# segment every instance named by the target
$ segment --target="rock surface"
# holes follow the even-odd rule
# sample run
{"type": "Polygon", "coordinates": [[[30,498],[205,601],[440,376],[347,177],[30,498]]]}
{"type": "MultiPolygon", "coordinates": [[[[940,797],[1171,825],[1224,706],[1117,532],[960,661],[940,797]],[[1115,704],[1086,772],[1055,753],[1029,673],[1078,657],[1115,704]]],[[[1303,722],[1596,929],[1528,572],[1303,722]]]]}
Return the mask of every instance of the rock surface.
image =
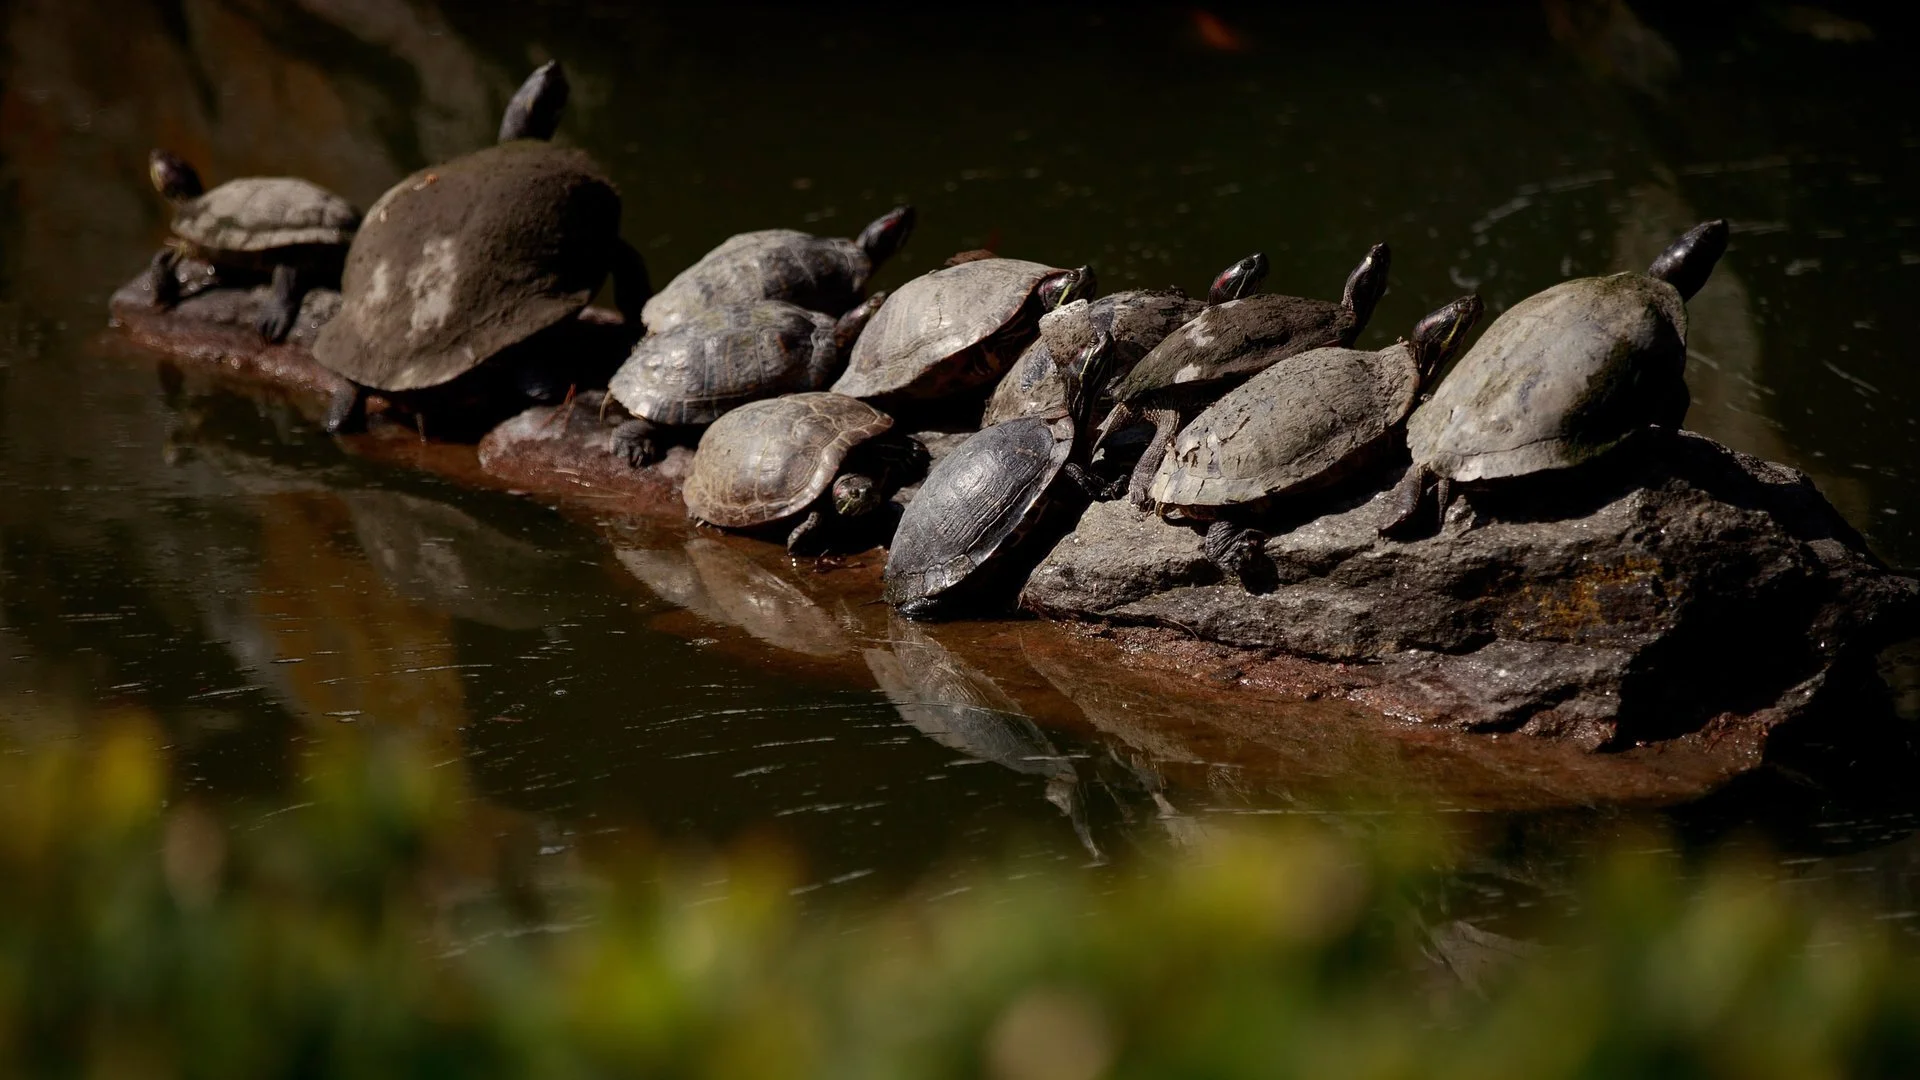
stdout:
{"type": "Polygon", "coordinates": [[[1361,494],[1269,539],[1259,594],[1223,576],[1203,555],[1199,533],[1114,502],[1095,505],[1030,577],[1022,605],[1047,616],[1170,627],[1210,641],[1350,665],[1352,697],[1409,717],[1476,730],[1512,730],[1570,739],[1596,749],[1739,725],[1765,733],[1800,715],[1842,675],[1869,667],[1875,651],[1913,629],[1920,583],[1888,572],[1803,474],[1685,433],[1597,472],[1482,493],[1460,500],[1436,535],[1406,543],[1377,535],[1388,514],[1384,494],[1361,494]]]}
{"type": "Polygon", "coordinates": [[[636,512],[684,516],[679,490],[691,469],[693,451],[681,446],[672,447],[661,461],[636,469],[611,452],[611,432],[630,416],[601,390],[584,391],[560,405],[531,407],[493,428],[478,444],[479,467],[490,475],[533,492],[554,492],[619,501],[636,512]]]}

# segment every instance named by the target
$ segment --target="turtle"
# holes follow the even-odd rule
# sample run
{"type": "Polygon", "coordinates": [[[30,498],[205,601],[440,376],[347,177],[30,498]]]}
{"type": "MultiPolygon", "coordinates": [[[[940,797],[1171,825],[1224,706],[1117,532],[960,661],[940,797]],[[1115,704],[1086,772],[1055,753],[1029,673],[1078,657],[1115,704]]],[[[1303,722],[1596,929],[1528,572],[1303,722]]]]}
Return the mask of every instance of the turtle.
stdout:
{"type": "Polygon", "coordinates": [[[838,319],[785,301],[769,300],[704,309],[670,329],[643,337],[610,382],[611,395],[633,417],[613,431],[612,452],[636,468],[658,460],[669,440],[682,441],[736,406],[755,400],[787,393],[825,389],[844,368],[851,346],[887,294],[878,292],[838,319]]]}
{"type": "Polygon", "coordinates": [[[1568,280],[1521,301],[1496,319],[1407,422],[1407,443],[1414,464],[1393,493],[1392,512],[1382,532],[1402,531],[1416,515],[1429,485],[1438,489],[1439,519],[1444,520],[1455,485],[1482,486],[1575,467],[1599,459],[1648,432],[1678,430],[1690,404],[1684,375],[1687,331],[1686,302],[1704,285],[1727,246],[1728,222],[1718,219],[1696,225],[1656,258],[1645,273],[1630,272],[1568,280]]]}
{"type": "Polygon", "coordinates": [[[1054,357],[1077,355],[1096,330],[1104,330],[1115,338],[1110,378],[1122,377],[1166,336],[1194,318],[1209,305],[1232,301],[1257,290],[1269,267],[1265,255],[1257,253],[1235,263],[1215,278],[1206,301],[1195,301],[1179,290],[1128,290],[1092,300],[1076,300],[1040,317],[1038,338],[1028,346],[998,384],[980,421],[984,427],[1018,416],[1042,413],[1061,406],[1063,386],[1054,357]]]}
{"type": "Polygon", "coordinates": [[[1086,471],[1089,413],[1113,351],[1113,337],[1100,331],[1077,359],[1062,365],[1068,391],[1066,405],[1047,414],[1012,418],[976,432],[936,464],[902,515],[883,573],[885,601],[908,618],[940,618],[977,596],[985,581],[997,577],[1050,506],[1072,486],[1091,498],[1099,485],[1086,471]]]}
{"type": "MultiPolygon", "coordinates": [[[[565,74],[555,62],[532,74],[507,110],[501,143],[419,171],[389,190],[372,206],[346,257],[341,312],[323,328],[313,347],[319,363],[361,386],[399,394],[443,386],[545,330],[575,318],[611,271],[621,311],[633,326],[649,289],[643,260],[619,236],[621,201],[618,191],[593,159],[583,151],[556,147],[544,139],[566,93],[565,74]]],[[[336,431],[354,414],[358,394],[351,388],[335,397],[325,426],[336,431]]],[[[490,368],[532,379],[523,366],[504,359],[490,368]]]]}
{"type": "Polygon", "coordinates": [[[206,191],[198,173],[187,161],[163,149],[153,149],[149,156],[149,178],[156,190],[176,207],[168,242],[152,259],[147,278],[155,308],[170,309],[183,298],[175,267],[184,258],[195,258],[213,267],[213,285],[241,284],[269,278],[272,294],[255,324],[261,336],[270,343],[283,341],[296,323],[305,292],[312,287],[337,287],[348,246],[361,222],[360,211],[341,197],[310,181],[292,177],[251,177],[235,179],[206,191]]]}
{"type": "Polygon", "coordinates": [[[702,435],[683,493],[691,516],[699,521],[729,529],[787,528],[785,542],[790,554],[816,553],[846,543],[848,525],[875,513],[901,485],[917,480],[926,467],[926,449],[909,437],[888,435],[893,418],[862,401],[834,393],[814,391],[754,401],[721,415],[702,435]]]}
{"type": "Polygon", "coordinates": [[[1381,459],[1397,442],[1425,387],[1456,350],[1484,310],[1480,297],[1468,294],[1423,317],[1408,337],[1378,352],[1326,346],[1285,358],[1218,399],[1181,430],[1154,477],[1148,493],[1163,515],[1207,523],[1204,552],[1231,577],[1243,579],[1265,536],[1245,523],[1277,505],[1333,488],[1381,459]]]}
{"type": "Polygon", "coordinates": [[[854,347],[848,369],[833,386],[835,393],[882,402],[927,402],[963,396],[992,386],[1036,334],[1039,316],[1074,298],[1095,295],[1096,279],[1089,267],[1067,270],[1022,260],[995,257],[974,259],[927,273],[904,284],[886,300],[854,347]]]}
{"type": "Polygon", "coordinates": [[[1168,336],[1111,389],[1116,404],[1101,427],[1097,444],[1143,419],[1153,424],[1154,431],[1125,488],[1129,500],[1143,509],[1148,505],[1147,488],[1183,420],[1257,373],[1287,357],[1323,346],[1348,346],[1364,328],[1385,288],[1392,255],[1386,243],[1376,243],[1348,276],[1340,303],[1262,293],[1211,306],[1168,336]]]}
{"type": "Polygon", "coordinates": [[[738,234],[728,239],[678,275],[647,302],[641,315],[649,333],[662,334],[706,311],[764,300],[782,300],[836,317],[860,303],[872,274],[905,244],[915,224],[916,210],[903,204],[872,221],[854,240],[818,237],[791,229],[774,229],[738,234]]]}

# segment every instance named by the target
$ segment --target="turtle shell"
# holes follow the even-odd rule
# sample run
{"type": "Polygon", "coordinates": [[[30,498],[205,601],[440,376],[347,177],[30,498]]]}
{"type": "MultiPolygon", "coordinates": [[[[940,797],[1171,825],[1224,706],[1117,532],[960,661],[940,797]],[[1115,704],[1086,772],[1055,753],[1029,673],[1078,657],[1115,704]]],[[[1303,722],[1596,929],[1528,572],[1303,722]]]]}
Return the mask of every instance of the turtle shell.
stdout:
{"type": "Polygon", "coordinates": [[[1688,315],[1675,287],[1639,272],[1566,281],[1524,300],[1498,317],[1408,421],[1408,445],[1415,461],[1454,481],[1470,481],[1508,477],[1573,466],[1602,454],[1652,424],[1677,427],[1687,408],[1684,369],[1688,315]]]}
{"type": "Polygon", "coordinates": [[[229,181],[179,206],[172,224],[172,232],[206,252],[262,252],[289,246],[346,246],[352,239],[361,219],[357,210],[345,200],[310,181],[289,177],[258,177],[229,181]]]}
{"type": "Polygon", "coordinates": [[[1112,387],[1115,399],[1124,402],[1151,403],[1166,396],[1187,400],[1207,400],[1282,359],[1314,348],[1349,345],[1359,326],[1352,310],[1337,303],[1271,294],[1260,294],[1208,307],[1190,321],[1168,335],[1112,387]]]}
{"type": "Polygon", "coordinates": [[[982,420],[983,427],[1019,416],[1047,415],[1066,407],[1066,383],[1060,376],[1056,357],[1078,358],[1101,330],[1113,337],[1112,374],[1121,378],[1163,339],[1205,309],[1207,305],[1176,290],[1130,290],[1091,300],[1074,301],[1040,318],[1038,338],[1024,350],[995,389],[982,420]]]}
{"type": "Polygon", "coordinates": [[[720,416],[703,434],[683,494],[690,512],[701,521],[728,528],[748,528],[768,524],[799,513],[828,489],[850,449],[892,428],[892,418],[859,400],[832,393],[810,392],[751,402],[720,416]]]}
{"type": "Polygon", "coordinates": [[[895,607],[915,601],[934,601],[960,584],[1037,522],[1043,497],[1073,451],[1076,431],[1072,418],[1021,417],[982,429],[936,463],[901,517],[884,571],[884,598],[895,607]]]}
{"type": "Polygon", "coordinates": [[[313,350],[320,362],[363,385],[389,391],[413,390],[447,383],[497,353],[579,313],[606,277],[618,239],[621,197],[589,155],[540,141],[522,140],[497,145],[414,174],[383,195],[368,214],[349,251],[343,273],[343,309],[320,333],[313,350]]]}
{"type": "Polygon", "coordinates": [[[761,300],[781,300],[837,317],[860,301],[874,268],[868,254],[850,239],[824,238],[793,230],[775,229],[740,234],[729,238],[671,281],[645,304],[641,318],[651,333],[662,333],[714,307],[746,304],[761,300]]]}
{"type": "Polygon", "coordinates": [[[1158,503],[1189,508],[1213,508],[1254,503],[1276,495],[1312,491],[1337,482],[1363,461],[1414,410],[1420,386],[1419,368],[1411,349],[1403,342],[1377,353],[1335,347],[1316,349],[1284,359],[1217,400],[1180,431],[1153,480],[1150,495],[1158,503]]]}
{"type": "Polygon", "coordinates": [[[836,324],[832,317],[785,302],[769,301],[701,310],[669,330],[643,337],[609,384],[614,397],[635,416],[670,425],[707,425],[728,411],[752,400],[788,393],[823,389],[838,374],[840,357],[834,339],[836,324]]]}
{"type": "Polygon", "coordinates": [[[887,299],[855,343],[847,370],[833,387],[835,392],[862,398],[890,396],[926,400],[983,388],[1000,378],[1027,342],[999,333],[1027,313],[1036,288],[1058,269],[1037,263],[998,257],[974,260],[937,270],[909,281],[887,299]],[[991,340],[998,348],[978,349],[991,340]]]}

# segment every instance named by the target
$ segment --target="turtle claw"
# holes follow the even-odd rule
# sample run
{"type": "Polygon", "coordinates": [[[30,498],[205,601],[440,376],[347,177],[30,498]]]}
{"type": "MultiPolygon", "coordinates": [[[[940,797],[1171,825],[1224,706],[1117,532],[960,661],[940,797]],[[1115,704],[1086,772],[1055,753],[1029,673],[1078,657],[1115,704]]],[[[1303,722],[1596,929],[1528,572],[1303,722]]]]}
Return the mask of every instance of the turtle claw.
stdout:
{"type": "Polygon", "coordinates": [[[273,307],[262,313],[255,323],[256,328],[264,340],[270,344],[276,344],[284,341],[293,328],[297,316],[283,308],[273,307]]]}
{"type": "Polygon", "coordinates": [[[638,469],[658,461],[663,455],[654,438],[655,426],[648,421],[635,419],[621,424],[611,432],[609,450],[614,457],[627,463],[631,468],[638,469]]]}
{"type": "Polygon", "coordinates": [[[351,430],[355,426],[356,418],[364,420],[363,406],[364,398],[357,387],[350,384],[335,390],[330,397],[329,405],[322,422],[323,429],[330,434],[351,430]]]}
{"type": "Polygon", "coordinates": [[[304,291],[304,285],[296,268],[288,263],[274,267],[270,298],[255,324],[262,337],[270,344],[284,341],[297,322],[304,291]]]}

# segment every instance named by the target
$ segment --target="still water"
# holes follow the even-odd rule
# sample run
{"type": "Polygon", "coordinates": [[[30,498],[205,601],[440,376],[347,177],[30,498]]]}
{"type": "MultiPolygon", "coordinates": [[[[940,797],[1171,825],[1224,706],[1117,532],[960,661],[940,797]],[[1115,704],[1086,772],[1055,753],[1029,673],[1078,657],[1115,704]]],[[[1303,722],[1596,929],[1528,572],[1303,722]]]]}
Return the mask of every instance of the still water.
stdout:
{"type": "MultiPolygon", "coordinates": [[[[947,875],[1018,844],[1030,860],[1096,865],[1163,848],[1216,816],[1429,804],[1473,818],[1490,866],[1562,865],[1644,813],[1547,781],[1522,794],[1486,789],[1520,780],[1458,767],[1460,751],[1325,738],[1351,718],[1327,704],[1301,705],[1296,723],[1320,735],[1246,731],[1144,696],[1104,695],[1099,671],[1026,654],[1017,627],[988,642],[986,667],[870,610],[816,597],[804,570],[686,530],[604,523],[354,457],[281,406],[204,386],[164,387],[150,361],[103,329],[107,294],[139,269],[165,232],[167,209],[144,184],[144,154],[155,144],[186,154],[212,182],[245,174],[303,174],[365,206],[409,170],[486,144],[511,89],[533,63],[562,57],[576,87],[561,136],[596,153],[623,187],[626,231],[662,282],[731,232],[781,225],[847,235],[897,201],[920,208],[920,231],[877,284],[888,288],[968,247],[1098,270],[1104,288],[1177,285],[1195,292],[1234,258],[1263,249],[1277,290],[1330,297],[1369,243],[1394,244],[1394,280],[1364,340],[1378,348],[1439,303],[1472,288],[1496,311],[1563,277],[1640,266],[1698,219],[1733,220],[1733,249],[1692,307],[1691,428],[1806,471],[1891,564],[1920,565],[1914,340],[1920,329],[1920,139],[1904,29],[1807,9],[1721,8],[1712,21],[1643,23],[1619,4],[1516,4],[1469,15],[1416,8],[1364,27],[1341,15],[1189,11],[814,14],[758,7],[631,12],[617,6],[19,0],[5,8],[0,106],[0,741],[26,755],[129,710],[158,718],[184,794],[301,806],[300,761],[319,742],[369,728],[406,728],[472,779],[475,828],[524,834],[530,855],[579,869],[628,843],[714,844],[768,834],[796,846],[822,892],[947,875]]],[[[1900,809],[1864,812],[1765,781],[1658,815],[1703,841],[1756,827],[1782,848],[1782,876],[1848,878],[1890,918],[1912,917],[1920,850],[1900,809]]],[[[1887,658],[1897,708],[1914,720],[1915,651],[1887,658]]]]}

